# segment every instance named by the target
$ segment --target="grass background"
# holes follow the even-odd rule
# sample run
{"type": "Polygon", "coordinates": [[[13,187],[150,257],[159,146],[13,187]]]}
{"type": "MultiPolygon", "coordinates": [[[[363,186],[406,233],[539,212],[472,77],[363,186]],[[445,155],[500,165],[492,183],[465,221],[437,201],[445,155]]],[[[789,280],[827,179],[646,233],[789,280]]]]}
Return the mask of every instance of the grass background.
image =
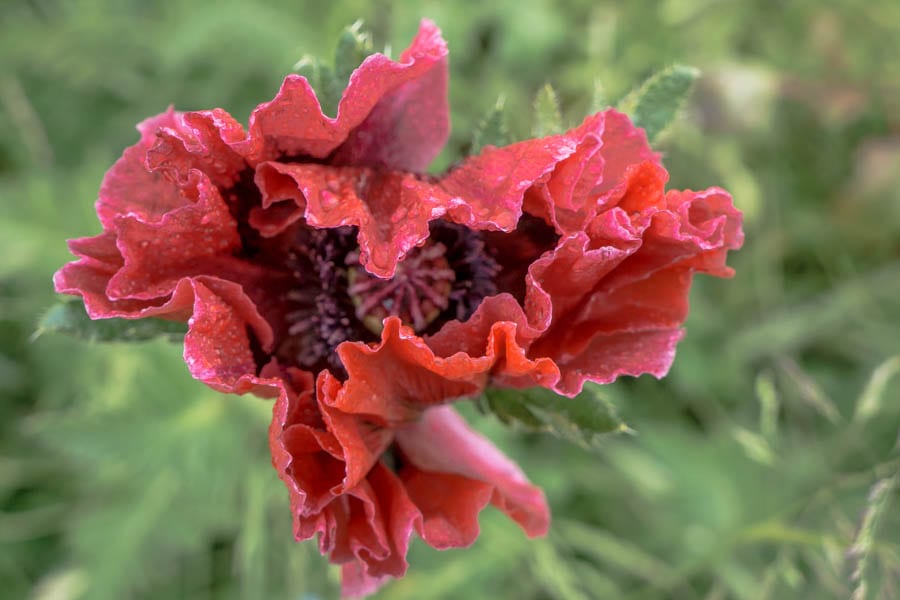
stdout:
{"type": "Polygon", "coordinates": [[[404,48],[423,15],[438,21],[451,48],[452,137],[438,167],[464,154],[476,123],[504,94],[514,136],[529,136],[533,95],[548,81],[558,89],[567,124],[578,123],[589,108],[597,80],[610,104],[658,68],[677,62],[698,66],[704,74],[676,125],[659,144],[676,187],[726,186],[746,216],[747,246],[730,261],[739,274],[731,281],[696,279],[688,330],[669,378],[624,380],[602,390],[637,434],[612,437],[593,453],[547,437],[511,432],[470,410],[473,422],[501,444],[548,493],[555,519],[549,538],[530,542],[495,510],[482,514],[482,535],[472,549],[440,553],[414,543],[409,576],[384,588],[379,598],[738,599],[900,598],[900,513],[897,509],[898,429],[900,418],[900,256],[900,5],[892,0],[775,1],[701,0],[498,0],[493,2],[275,1],[4,0],[0,13],[0,597],[51,600],[74,598],[335,598],[338,578],[311,545],[292,542],[286,493],[269,464],[265,435],[269,406],[253,397],[221,397],[188,378],[177,344],[91,345],[54,335],[30,340],[37,317],[54,300],[49,277],[69,257],[63,240],[100,231],[92,206],[103,172],[136,137],[133,124],[172,105],[185,110],[222,106],[241,120],[276,91],[281,78],[303,53],[329,56],[341,28],[362,17],[380,45],[404,48]]]}

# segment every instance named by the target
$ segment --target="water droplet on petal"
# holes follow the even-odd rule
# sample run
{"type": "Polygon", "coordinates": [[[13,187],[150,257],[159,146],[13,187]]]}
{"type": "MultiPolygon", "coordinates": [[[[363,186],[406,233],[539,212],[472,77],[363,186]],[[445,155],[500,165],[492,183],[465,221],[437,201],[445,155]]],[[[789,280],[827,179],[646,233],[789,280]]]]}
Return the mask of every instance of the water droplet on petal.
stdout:
{"type": "Polygon", "coordinates": [[[339,202],[339,197],[332,193],[323,189],[320,193],[320,205],[323,210],[328,211],[334,210],[338,206],[339,202]]]}

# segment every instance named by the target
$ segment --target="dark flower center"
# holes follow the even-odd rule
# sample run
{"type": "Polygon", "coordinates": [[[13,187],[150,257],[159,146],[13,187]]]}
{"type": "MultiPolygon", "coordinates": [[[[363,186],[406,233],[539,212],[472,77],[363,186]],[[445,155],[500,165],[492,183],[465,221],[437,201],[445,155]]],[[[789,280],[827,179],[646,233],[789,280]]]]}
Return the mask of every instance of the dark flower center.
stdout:
{"type": "Polygon", "coordinates": [[[334,350],[343,341],[369,338],[352,317],[353,306],[347,293],[347,271],[345,265],[348,256],[355,245],[356,232],[350,227],[326,230],[301,227],[297,230],[295,243],[288,256],[288,264],[296,281],[296,287],[287,293],[287,299],[294,309],[287,313],[288,334],[280,350],[281,356],[303,368],[317,370],[326,367],[343,374],[344,369],[334,350]]]}
{"type": "Polygon", "coordinates": [[[384,279],[369,273],[360,262],[355,228],[316,229],[302,225],[297,228],[287,262],[296,284],[285,296],[291,308],[286,315],[288,333],[277,352],[281,358],[308,370],[330,369],[337,377],[346,375],[335,350],[344,341],[377,341],[386,317],[396,316],[422,336],[433,333],[451,319],[465,320],[472,314],[484,298],[497,293],[495,279],[500,270],[497,262],[487,251],[480,233],[458,225],[440,221],[432,224],[429,238],[423,246],[413,249],[398,266],[392,279],[384,279]]]}

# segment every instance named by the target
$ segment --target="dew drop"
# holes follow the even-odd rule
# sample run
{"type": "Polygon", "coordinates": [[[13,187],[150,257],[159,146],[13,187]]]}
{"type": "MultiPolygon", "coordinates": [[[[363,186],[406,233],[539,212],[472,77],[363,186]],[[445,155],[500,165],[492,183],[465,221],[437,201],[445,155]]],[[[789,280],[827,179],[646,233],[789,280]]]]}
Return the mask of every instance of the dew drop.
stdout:
{"type": "Polygon", "coordinates": [[[320,204],[322,209],[326,211],[330,211],[335,209],[339,203],[339,198],[334,194],[328,191],[324,190],[320,192],[320,204]]]}

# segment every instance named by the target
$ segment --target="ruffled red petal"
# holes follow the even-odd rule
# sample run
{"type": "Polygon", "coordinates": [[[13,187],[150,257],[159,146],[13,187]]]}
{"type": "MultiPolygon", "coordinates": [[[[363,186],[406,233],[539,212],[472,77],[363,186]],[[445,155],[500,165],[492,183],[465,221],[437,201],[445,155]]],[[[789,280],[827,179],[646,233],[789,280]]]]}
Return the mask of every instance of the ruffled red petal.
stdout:
{"type": "Polygon", "coordinates": [[[550,351],[558,357],[556,361],[564,375],[558,390],[568,395],[578,393],[585,379],[606,384],[621,375],[637,375],[648,373],[660,377],[666,373],[674,357],[674,345],[684,335],[680,328],[687,315],[691,272],[685,268],[671,268],[655,273],[649,277],[606,292],[596,291],[575,314],[561,317],[548,334],[532,347],[535,354],[550,351]]]}
{"type": "Polygon", "coordinates": [[[455,168],[441,180],[441,186],[451,197],[448,214],[455,222],[479,229],[510,231],[514,229],[522,214],[522,203],[525,192],[537,182],[550,173],[556,164],[568,157],[576,150],[576,141],[567,136],[563,135],[526,141],[500,148],[488,147],[479,155],[468,158],[455,168]]]}
{"type": "Polygon", "coordinates": [[[193,169],[201,170],[216,186],[226,187],[235,183],[241,173],[247,166],[245,158],[233,149],[248,137],[242,125],[223,109],[218,109],[173,114],[169,123],[158,124],[154,131],[156,140],[146,153],[147,167],[166,176],[171,181],[181,186],[190,185],[193,169]]]}
{"type": "Polygon", "coordinates": [[[584,229],[585,225],[604,205],[604,196],[622,182],[628,167],[647,161],[658,164],[659,156],[650,149],[643,130],[635,128],[626,116],[614,110],[608,110],[586,118],[581,126],[564,134],[575,143],[576,149],[571,155],[556,164],[551,175],[546,183],[538,183],[525,197],[526,209],[552,223],[562,233],[573,233],[584,229]]]}
{"type": "Polygon", "coordinates": [[[420,535],[429,545],[437,549],[461,548],[469,546],[477,539],[479,532],[478,515],[490,502],[495,489],[492,484],[451,473],[423,471],[413,466],[404,467],[401,474],[403,482],[412,501],[423,514],[423,522],[420,535]]]}
{"type": "Polygon", "coordinates": [[[393,440],[393,432],[389,429],[380,426],[337,409],[335,399],[341,391],[342,383],[326,371],[319,374],[317,385],[317,395],[324,422],[341,447],[341,457],[345,464],[345,474],[340,486],[335,486],[331,491],[337,495],[354,487],[364,479],[393,440]]]}
{"type": "Polygon", "coordinates": [[[192,376],[216,389],[229,393],[235,391],[236,382],[245,376],[255,374],[257,369],[250,343],[248,328],[253,331],[262,346],[271,346],[273,335],[270,325],[259,314],[256,306],[246,294],[240,285],[214,277],[202,276],[191,279],[183,279],[177,284],[173,300],[190,287],[193,297],[192,315],[188,322],[189,327],[185,339],[184,356],[192,376]]]}
{"type": "Polygon", "coordinates": [[[288,76],[274,99],[257,107],[250,118],[248,139],[233,146],[253,164],[286,155],[324,159],[346,142],[348,147],[338,155],[359,165],[379,165],[416,170],[427,164],[443,144],[449,128],[446,103],[446,64],[447,48],[438,28],[431,21],[423,20],[417,35],[398,63],[381,54],[370,55],[353,73],[340,101],[336,119],[325,116],[307,79],[297,75],[288,76]],[[421,124],[411,128],[407,127],[417,114],[422,120],[421,124]]]}
{"type": "Polygon", "coordinates": [[[557,390],[561,394],[573,396],[580,392],[585,381],[593,381],[599,383],[610,383],[622,375],[635,376],[647,374],[660,378],[667,374],[674,360],[677,343],[684,337],[684,331],[680,329],[670,329],[595,335],[580,354],[569,359],[559,366],[564,373],[557,390]]]}
{"type": "Polygon", "coordinates": [[[376,588],[385,576],[402,576],[408,567],[405,559],[411,534],[422,518],[398,478],[377,461],[393,438],[393,430],[374,427],[352,415],[343,414],[321,402],[321,398],[332,395],[340,383],[326,372],[319,376],[316,395],[310,390],[311,377],[295,371],[294,379],[301,391],[295,392],[288,388],[276,401],[270,433],[273,463],[288,488],[297,539],[306,539],[318,534],[321,552],[328,554],[333,562],[347,564],[348,577],[344,581],[344,594],[353,596],[367,593],[376,588]]]}
{"type": "Polygon", "coordinates": [[[215,187],[202,175],[194,171],[196,180],[189,193],[196,196],[186,205],[165,214],[159,222],[144,222],[140,217],[124,214],[114,220],[118,246],[124,261],[123,266],[111,279],[106,291],[110,298],[149,299],[163,296],[171,291],[177,281],[186,276],[220,272],[219,259],[242,246],[236,224],[215,187]]]}
{"type": "Polygon", "coordinates": [[[104,177],[95,206],[99,218],[105,230],[113,230],[115,219],[124,215],[131,215],[147,223],[158,223],[168,212],[186,205],[189,201],[170,180],[160,173],[149,172],[146,163],[147,150],[156,142],[156,132],[161,128],[176,126],[177,114],[171,108],[166,112],[145,120],[137,126],[142,136],[139,142],[125,150],[122,156],[109,170],[104,177]]]}
{"type": "Polygon", "coordinates": [[[394,426],[416,420],[425,408],[480,394],[484,389],[490,377],[500,378],[517,387],[555,383],[560,373],[551,359],[531,360],[516,339],[516,324],[508,322],[493,323],[482,347],[471,355],[461,351],[445,357],[438,356],[426,342],[417,336],[396,317],[385,318],[381,344],[373,346],[357,342],[347,342],[338,347],[338,352],[349,377],[329,404],[345,413],[363,415],[385,425],[394,426]],[[384,377],[385,372],[390,372],[392,377],[384,377]]]}
{"type": "MultiPolygon", "coordinates": [[[[364,504],[364,513],[354,515],[357,519],[355,532],[351,527],[348,545],[355,559],[366,564],[366,575],[375,579],[388,575],[401,578],[409,567],[406,558],[411,534],[421,521],[421,513],[410,498],[400,479],[383,465],[378,462],[365,480],[348,492],[349,496],[359,499],[364,504]],[[368,540],[367,533],[371,536],[368,540]]],[[[354,589],[346,591],[352,594],[354,589]]]]}
{"type": "MultiPolygon", "coordinates": [[[[109,231],[96,237],[72,241],[69,248],[82,259],[64,267],[53,277],[57,291],[82,295],[91,318],[125,317],[134,318],[157,316],[175,320],[190,320],[185,343],[185,357],[194,376],[218,389],[227,388],[232,380],[256,371],[246,327],[252,328],[263,347],[272,347],[273,332],[236,280],[240,281],[243,265],[227,255],[240,244],[235,224],[214,187],[196,171],[196,186],[177,192],[184,204],[161,215],[131,210],[106,221],[109,231]]],[[[110,175],[120,185],[123,171],[114,168],[110,175]]],[[[145,182],[138,175],[136,185],[145,182]]]]}
{"type": "Polygon", "coordinates": [[[347,342],[338,347],[338,352],[349,377],[340,392],[335,395],[331,405],[345,413],[365,415],[386,425],[397,425],[417,419],[426,407],[456,399],[476,395],[485,388],[491,357],[474,359],[462,353],[446,358],[437,358],[428,346],[396,317],[385,318],[381,344],[374,347],[358,342],[347,342]]]}
{"type": "Polygon", "coordinates": [[[563,376],[555,390],[566,395],[577,394],[585,380],[607,383],[622,375],[652,374],[659,377],[666,373],[674,357],[674,347],[684,334],[679,328],[687,316],[691,274],[700,270],[724,277],[732,274],[724,263],[727,252],[742,245],[741,217],[725,191],[714,189],[699,193],[687,192],[663,193],[666,173],[652,161],[627,168],[623,180],[603,197],[607,207],[589,222],[585,232],[564,237],[556,249],[535,262],[529,270],[526,308],[541,314],[553,313],[545,331],[530,349],[529,356],[550,356],[557,362],[563,376]]]}
{"type": "MultiPolygon", "coordinates": [[[[423,20],[418,34],[409,47],[400,56],[399,64],[409,64],[420,61],[427,66],[412,79],[385,94],[377,103],[364,121],[353,129],[333,158],[333,164],[380,167],[411,172],[423,172],[444,146],[450,131],[449,108],[447,102],[448,73],[446,44],[441,37],[440,31],[431,21],[423,20]]],[[[367,71],[358,76],[374,77],[367,71]]]]}
{"type": "Polygon", "coordinates": [[[467,159],[442,179],[441,186],[457,199],[448,214],[457,222],[481,229],[513,230],[522,213],[523,205],[534,215],[545,217],[563,233],[569,233],[583,228],[586,221],[595,214],[602,196],[621,182],[628,167],[646,161],[658,163],[658,155],[649,148],[644,131],[634,127],[625,115],[611,109],[587,118],[582,125],[563,134],[525,141],[500,148],[489,147],[479,155],[467,159]]]}
{"type": "Polygon", "coordinates": [[[265,162],[257,166],[255,181],[262,194],[262,204],[251,213],[250,224],[265,236],[276,236],[301,219],[315,227],[359,226],[360,260],[371,273],[387,278],[392,277],[397,264],[409,250],[428,238],[428,222],[444,216],[475,229],[514,230],[522,214],[523,202],[555,224],[562,231],[581,228],[598,207],[598,194],[616,186],[624,175],[625,158],[616,155],[615,160],[604,158],[603,144],[623,142],[627,155],[636,160],[656,159],[639,130],[624,131],[624,116],[611,110],[587,120],[581,127],[566,134],[518,143],[502,148],[491,148],[477,157],[469,158],[434,185],[410,174],[366,168],[294,163],[265,162]],[[612,163],[614,179],[603,167],[612,163]],[[594,198],[592,207],[586,204],[588,198],[594,198]]]}
{"type": "Polygon", "coordinates": [[[335,167],[307,164],[287,164],[270,162],[259,165],[255,181],[262,194],[262,206],[251,213],[250,224],[266,236],[276,236],[301,218],[315,228],[330,228],[351,225],[359,227],[360,262],[371,272],[386,279],[393,276],[397,264],[409,250],[427,239],[429,233],[428,222],[444,214],[446,199],[440,189],[410,174],[353,167],[335,167]]]}
{"type": "Polygon", "coordinates": [[[311,374],[294,371],[291,384],[282,383],[283,390],[273,407],[273,416],[269,431],[270,449],[274,466],[287,487],[297,536],[304,539],[313,535],[324,527],[323,519],[309,519],[318,515],[333,499],[331,490],[339,485],[344,476],[341,447],[332,434],[326,431],[315,398],[315,388],[311,374]]]}
{"type": "Polygon", "coordinates": [[[333,562],[344,565],[343,592],[345,596],[362,596],[373,592],[390,577],[402,577],[408,566],[406,558],[411,533],[420,526],[421,514],[410,500],[399,478],[382,465],[374,464],[364,478],[348,489],[336,492],[344,475],[343,448],[321,417],[316,403],[311,375],[294,369],[281,370],[274,362],[266,366],[259,377],[246,376],[237,381],[231,391],[277,398],[273,408],[273,418],[269,433],[273,464],[288,488],[295,534],[299,541],[318,534],[320,548],[333,562]]]}
{"type": "MultiPolygon", "coordinates": [[[[544,535],[549,523],[549,511],[542,492],[526,479],[518,467],[476,432],[472,431],[450,407],[429,408],[416,422],[388,432],[397,439],[403,462],[399,477],[376,461],[364,476],[351,487],[336,486],[344,472],[339,455],[349,456],[353,448],[335,443],[339,434],[327,416],[324,430],[311,424],[310,414],[298,408],[311,405],[312,396],[307,392],[301,394],[285,389],[276,402],[270,434],[274,464],[289,490],[298,540],[318,534],[320,547],[335,563],[344,564],[343,593],[354,596],[373,592],[388,576],[401,577],[408,567],[405,558],[412,530],[418,531],[427,543],[438,549],[469,546],[478,535],[477,515],[490,502],[518,522],[529,536],[544,535]]],[[[323,413],[334,410],[319,403],[323,413]]],[[[343,416],[361,422],[355,416],[343,416]]]]}
{"type": "MultiPolygon", "coordinates": [[[[524,313],[512,298],[487,298],[467,323],[450,322],[427,341],[439,356],[450,356],[457,348],[472,357],[482,356],[480,349],[496,324],[503,321],[515,327],[518,348],[526,360],[551,360],[560,372],[559,379],[510,378],[502,368],[492,371],[492,382],[504,386],[544,385],[569,396],[579,392],[584,381],[609,382],[621,375],[664,374],[670,366],[686,315],[691,273],[700,271],[726,277],[732,273],[725,265],[726,252],[742,246],[741,217],[727,193],[716,188],[702,192],[664,192],[668,176],[647,144],[645,134],[618,112],[608,111],[588,118],[580,127],[561,135],[496,149],[469,160],[442,181],[444,189],[467,186],[468,209],[475,215],[484,198],[497,198],[499,209],[517,218],[522,208],[552,223],[560,235],[559,242],[530,265],[525,278],[524,313]],[[529,172],[518,186],[510,186],[504,175],[519,168],[529,172]]],[[[510,226],[493,219],[504,230],[510,226]]],[[[448,213],[460,215],[458,207],[448,213]]]]}

